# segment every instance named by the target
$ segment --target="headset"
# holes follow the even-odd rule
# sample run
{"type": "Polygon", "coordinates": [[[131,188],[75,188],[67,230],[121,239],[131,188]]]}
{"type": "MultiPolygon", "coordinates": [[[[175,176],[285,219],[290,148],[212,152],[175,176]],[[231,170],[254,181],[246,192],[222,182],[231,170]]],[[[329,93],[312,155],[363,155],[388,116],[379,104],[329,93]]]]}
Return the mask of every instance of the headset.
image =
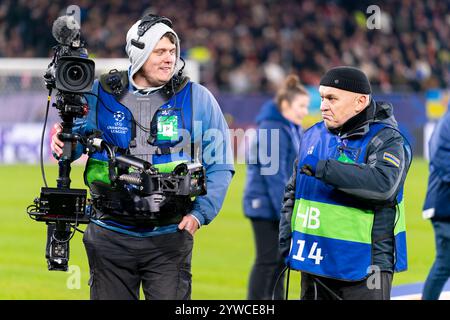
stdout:
{"type": "Polygon", "coordinates": [[[138,27],[138,40],[132,39],[130,43],[140,49],[144,49],[145,45],[145,43],[139,41],[140,37],[142,37],[145,33],[148,30],[154,25],[157,23],[163,23],[172,28],[173,25],[171,20],[163,16],[160,16],[152,14],[146,14],[141,20],[141,22],[138,27]]]}
{"type": "MultiPolygon", "coordinates": [[[[165,23],[168,27],[173,28],[173,24],[171,20],[165,16],[161,16],[153,14],[147,14],[141,18],[141,21],[138,27],[138,39],[132,39],[131,44],[140,49],[145,49],[145,43],[139,41],[142,36],[153,26],[158,23],[165,23]]],[[[171,81],[164,86],[161,91],[168,97],[171,97],[175,92],[175,88],[178,88],[181,84],[183,80],[181,77],[185,66],[185,60],[181,57],[178,58],[183,62],[183,66],[179,70],[177,74],[172,77],[171,81]]]]}

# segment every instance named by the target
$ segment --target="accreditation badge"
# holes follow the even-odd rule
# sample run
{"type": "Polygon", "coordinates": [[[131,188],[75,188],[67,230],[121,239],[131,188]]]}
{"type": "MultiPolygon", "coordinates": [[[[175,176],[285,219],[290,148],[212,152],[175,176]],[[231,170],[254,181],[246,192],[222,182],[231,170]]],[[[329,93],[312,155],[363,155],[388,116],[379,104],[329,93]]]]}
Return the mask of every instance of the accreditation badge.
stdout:
{"type": "Polygon", "coordinates": [[[178,117],[173,115],[171,116],[159,116],[157,120],[157,140],[162,141],[171,141],[178,140],[178,117]]]}

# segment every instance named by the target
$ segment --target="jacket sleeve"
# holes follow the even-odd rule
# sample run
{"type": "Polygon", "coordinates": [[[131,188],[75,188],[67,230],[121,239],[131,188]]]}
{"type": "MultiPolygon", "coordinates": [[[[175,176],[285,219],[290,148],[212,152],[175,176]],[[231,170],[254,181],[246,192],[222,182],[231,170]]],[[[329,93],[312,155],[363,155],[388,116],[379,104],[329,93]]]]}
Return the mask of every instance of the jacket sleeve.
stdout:
{"type": "Polygon", "coordinates": [[[266,121],[260,125],[260,129],[266,129],[268,132],[266,141],[259,141],[258,149],[266,153],[270,154],[270,162],[263,164],[261,162],[261,175],[265,184],[265,188],[267,191],[274,211],[279,217],[282,204],[284,188],[289,178],[287,170],[289,149],[292,148],[292,142],[285,129],[273,122],[266,121]],[[278,129],[279,139],[272,139],[280,142],[276,144],[271,143],[272,140],[271,135],[273,129],[278,129]],[[268,144],[264,148],[260,145],[265,142],[268,144]]]}
{"type": "Polygon", "coordinates": [[[292,228],[291,227],[291,220],[293,212],[295,201],[295,195],[297,167],[298,162],[296,160],[294,163],[293,173],[288,182],[285,188],[284,196],[281,210],[279,228],[279,250],[282,256],[285,257],[289,254],[292,228]]]}
{"type": "Polygon", "coordinates": [[[374,205],[385,205],[393,202],[405,179],[411,160],[410,152],[405,154],[403,137],[396,131],[390,128],[386,128],[379,132],[372,140],[370,145],[367,150],[366,163],[358,164],[345,163],[332,159],[322,159],[318,163],[315,177],[345,193],[368,202],[374,205]]]}
{"type": "Polygon", "coordinates": [[[201,145],[201,160],[206,172],[207,184],[207,194],[196,198],[193,204],[193,209],[191,212],[201,225],[208,224],[216,217],[220,210],[233,175],[234,175],[233,156],[231,146],[229,129],[218,103],[211,93],[204,87],[194,82],[193,87],[194,129],[194,140],[201,145]]]}
{"type": "Polygon", "coordinates": [[[430,163],[439,174],[439,177],[445,182],[450,183],[450,118],[450,111],[448,111],[437,126],[434,132],[430,141],[429,147],[430,151],[430,163]]]}

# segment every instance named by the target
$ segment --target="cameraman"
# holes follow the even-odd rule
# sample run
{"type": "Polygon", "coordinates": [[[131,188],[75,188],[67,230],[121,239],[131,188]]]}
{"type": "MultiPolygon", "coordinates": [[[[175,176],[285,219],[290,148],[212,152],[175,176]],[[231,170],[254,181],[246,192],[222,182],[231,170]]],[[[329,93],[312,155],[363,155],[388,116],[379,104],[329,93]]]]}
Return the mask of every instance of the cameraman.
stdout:
{"type": "MultiPolygon", "coordinates": [[[[180,58],[180,42],[168,18],[148,14],[133,25],[127,33],[126,42],[126,51],[131,63],[129,71],[109,73],[101,76],[93,85],[92,94],[88,94],[89,113],[74,130],[82,135],[88,135],[96,130],[100,130],[105,141],[117,148],[117,154],[133,154],[161,168],[178,163],[180,159],[190,161],[197,154],[194,143],[201,143],[200,156],[207,175],[207,195],[196,198],[190,207],[179,203],[169,203],[161,207],[161,220],[156,223],[146,221],[127,206],[111,208],[106,201],[95,202],[99,198],[114,201],[111,191],[108,170],[108,160],[105,153],[95,152],[88,157],[84,177],[94,200],[90,223],[85,232],[83,239],[88,257],[91,277],[89,282],[91,299],[138,299],[141,284],[146,299],[191,299],[191,262],[194,234],[200,226],[211,222],[220,210],[234,171],[233,164],[224,158],[231,155],[228,128],[218,103],[207,89],[176,72],[180,58]],[[220,133],[224,139],[212,139],[204,136],[208,128],[220,133]],[[184,131],[189,132],[191,138],[187,140],[180,134],[184,131]],[[185,149],[191,149],[189,156],[185,149]],[[178,149],[184,143],[183,150],[178,149]],[[216,155],[224,155],[223,159],[216,155]]],[[[62,126],[56,125],[57,131],[52,138],[51,147],[56,157],[61,155],[63,144],[58,136],[62,126]]],[[[73,161],[82,154],[82,145],[77,145],[73,152],[73,161]]]]}

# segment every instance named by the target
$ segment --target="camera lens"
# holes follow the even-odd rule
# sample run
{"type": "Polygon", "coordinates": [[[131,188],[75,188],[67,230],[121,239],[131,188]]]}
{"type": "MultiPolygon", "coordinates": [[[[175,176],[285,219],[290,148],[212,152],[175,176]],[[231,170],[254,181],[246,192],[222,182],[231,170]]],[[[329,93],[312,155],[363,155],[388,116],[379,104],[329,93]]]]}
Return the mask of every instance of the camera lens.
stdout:
{"type": "Polygon", "coordinates": [[[86,76],[85,67],[81,64],[77,62],[72,62],[67,65],[65,69],[67,69],[63,72],[63,76],[66,83],[71,87],[76,87],[83,83],[85,80],[86,76]]]}
{"type": "Polygon", "coordinates": [[[56,74],[56,88],[63,91],[68,92],[88,92],[90,89],[94,80],[95,75],[94,70],[94,62],[88,59],[83,58],[74,56],[66,56],[60,58],[59,61],[56,74]]]}
{"type": "Polygon", "coordinates": [[[72,65],[71,67],[70,65],[67,71],[67,76],[68,80],[72,82],[76,82],[80,81],[83,77],[83,69],[78,65],[72,65]]]}

